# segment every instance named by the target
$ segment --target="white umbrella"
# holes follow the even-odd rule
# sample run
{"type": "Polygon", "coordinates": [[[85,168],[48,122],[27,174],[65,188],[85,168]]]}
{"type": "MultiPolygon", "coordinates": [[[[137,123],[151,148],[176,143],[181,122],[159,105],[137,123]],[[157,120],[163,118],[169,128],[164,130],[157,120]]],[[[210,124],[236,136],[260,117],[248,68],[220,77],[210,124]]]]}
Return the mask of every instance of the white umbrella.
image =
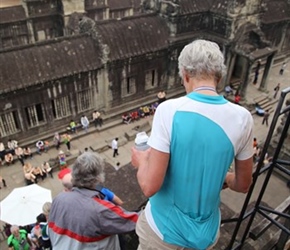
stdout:
{"type": "Polygon", "coordinates": [[[51,194],[51,190],[42,187],[36,184],[31,185],[19,188],[15,188],[1,203],[1,220],[12,225],[18,225],[23,226],[31,224],[36,222],[36,218],[42,211],[42,207],[45,202],[51,202],[52,200],[51,194]]]}

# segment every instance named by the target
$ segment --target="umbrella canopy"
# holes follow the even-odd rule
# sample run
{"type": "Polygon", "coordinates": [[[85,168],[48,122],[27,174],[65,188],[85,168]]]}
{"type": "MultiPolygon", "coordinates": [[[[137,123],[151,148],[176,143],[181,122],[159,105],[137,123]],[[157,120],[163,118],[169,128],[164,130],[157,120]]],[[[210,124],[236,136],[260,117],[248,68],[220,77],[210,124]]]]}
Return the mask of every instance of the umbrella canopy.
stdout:
{"type": "Polygon", "coordinates": [[[0,203],[1,207],[1,220],[12,225],[16,225],[23,226],[31,224],[36,222],[36,218],[42,211],[42,207],[45,202],[51,202],[52,200],[51,194],[51,190],[42,187],[36,184],[31,185],[19,188],[16,188],[0,203]]]}

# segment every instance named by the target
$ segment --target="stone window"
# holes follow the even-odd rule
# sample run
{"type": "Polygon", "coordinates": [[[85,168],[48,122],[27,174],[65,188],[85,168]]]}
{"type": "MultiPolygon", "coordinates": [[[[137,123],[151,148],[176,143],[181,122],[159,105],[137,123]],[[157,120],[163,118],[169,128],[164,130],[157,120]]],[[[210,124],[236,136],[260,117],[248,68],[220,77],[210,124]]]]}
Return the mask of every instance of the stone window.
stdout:
{"type": "Polygon", "coordinates": [[[87,110],[93,108],[93,90],[89,89],[89,90],[82,91],[77,94],[77,101],[78,103],[77,108],[78,106],[78,111],[82,111],[87,110]]]}
{"type": "Polygon", "coordinates": [[[121,91],[121,96],[123,97],[132,95],[136,93],[136,78],[134,77],[126,77],[128,78],[124,78],[122,82],[121,91]]]}
{"type": "Polygon", "coordinates": [[[35,104],[37,105],[30,106],[25,108],[25,112],[26,114],[27,120],[29,127],[32,127],[40,125],[44,123],[45,122],[44,113],[43,109],[42,104],[35,104]]]}
{"type": "Polygon", "coordinates": [[[117,19],[122,18],[126,16],[126,14],[125,10],[121,10],[119,11],[111,11],[110,16],[111,19],[117,19]]]}
{"type": "Polygon", "coordinates": [[[52,105],[52,109],[54,117],[55,118],[57,119],[69,116],[71,115],[71,110],[70,106],[69,97],[67,96],[64,97],[55,99],[51,101],[52,105]]]}
{"type": "Polygon", "coordinates": [[[15,111],[13,111],[8,113],[0,115],[0,135],[1,137],[10,135],[14,134],[19,131],[20,128],[17,119],[17,112],[15,111]]]}
{"type": "Polygon", "coordinates": [[[145,88],[146,90],[151,89],[155,87],[157,87],[158,83],[158,79],[157,70],[155,69],[147,71],[146,70],[145,77],[145,88]]]}

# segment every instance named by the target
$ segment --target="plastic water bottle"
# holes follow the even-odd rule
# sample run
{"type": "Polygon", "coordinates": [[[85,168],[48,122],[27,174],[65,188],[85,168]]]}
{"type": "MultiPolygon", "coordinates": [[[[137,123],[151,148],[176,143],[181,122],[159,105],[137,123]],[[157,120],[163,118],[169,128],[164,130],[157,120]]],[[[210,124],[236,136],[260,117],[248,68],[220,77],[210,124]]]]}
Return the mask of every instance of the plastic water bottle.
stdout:
{"type": "Polygon", "coordinates": [[[135,140],[135,147],[137,150],[144,151],[148,149],[149,149],[150,146],[147,143],[147,142],[149,138],[147,134],[145,133],[147,132],[141,132],[137,134],[135,140]]]}

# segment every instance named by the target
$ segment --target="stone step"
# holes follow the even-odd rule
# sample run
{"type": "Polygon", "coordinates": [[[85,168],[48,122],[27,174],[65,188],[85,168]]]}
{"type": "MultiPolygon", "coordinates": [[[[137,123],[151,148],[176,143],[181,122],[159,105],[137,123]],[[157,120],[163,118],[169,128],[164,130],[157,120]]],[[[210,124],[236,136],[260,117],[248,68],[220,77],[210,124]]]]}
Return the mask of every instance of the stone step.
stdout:
{"type": "MultiPolygon", "coordinates": [[[[260,107],[266,111],[267,109],[269,113],[275,112],[274,111],[274,106],[277,102],[278,101],[274,99],[274,100],[270,98],[266,95],[262,95],[254,99],[254,103],[257,103],[260,107]]],[[[254,108],[251,112],[251,114],[255,114],[256,112],[254,108]]]]}
{"type": "Polygon", "coordinates": [[[238,89],[240,84],[241,80],[240,78],[232,77],[230,81],[230,84],[233,89],[236,90],[238,89]]]}
{"type": "Polygon", "coordinates": [[[266,95],[260,95],[260,96],[254,99],[254,102],[258,103],[264,100],[266,100],[270,98],[266,95]]]}
{"type": "Polygon", "coordinates": [[[257,102],[260,106],[261,106],[269,102],[271,100],[267,97],[265,97],[265,98],[257,102]]]}

